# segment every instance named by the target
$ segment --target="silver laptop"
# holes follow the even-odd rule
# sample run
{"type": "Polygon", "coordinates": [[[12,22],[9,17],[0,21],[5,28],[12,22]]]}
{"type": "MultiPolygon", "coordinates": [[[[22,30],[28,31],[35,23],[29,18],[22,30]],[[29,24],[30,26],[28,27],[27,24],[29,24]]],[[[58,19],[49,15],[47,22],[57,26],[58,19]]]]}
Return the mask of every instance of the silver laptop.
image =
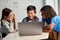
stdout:
{"type": "Polygon", "coordinates": [[[42,25],[41,24],[43,23],[39,22],[24,22],[20,23],[19,21],[18,25],[19,31],[19,35],[22,36],[35,35],[41,35],[42,33],[42,25]]]}

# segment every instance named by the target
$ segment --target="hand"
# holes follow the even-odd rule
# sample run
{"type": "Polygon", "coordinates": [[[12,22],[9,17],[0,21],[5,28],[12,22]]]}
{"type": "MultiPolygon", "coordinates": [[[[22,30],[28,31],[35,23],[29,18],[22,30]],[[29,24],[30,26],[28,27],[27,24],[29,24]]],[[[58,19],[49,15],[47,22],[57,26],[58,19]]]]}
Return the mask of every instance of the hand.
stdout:
{"type": "Polygon", "coordinates": [[[51,30],[47,29],[43,29],[43,32],[51,32],[51,30]]]}
{"type": "Polygon", "coordinates": [[[6,20],[9,20],[7,21],[12,22],[13,19],[9,18],[6,18],[6,20]]]}
{"type": "Polygon", "coordinates": [[[16,33],[16,30],[14,30],[13,33],[16,33]]]}

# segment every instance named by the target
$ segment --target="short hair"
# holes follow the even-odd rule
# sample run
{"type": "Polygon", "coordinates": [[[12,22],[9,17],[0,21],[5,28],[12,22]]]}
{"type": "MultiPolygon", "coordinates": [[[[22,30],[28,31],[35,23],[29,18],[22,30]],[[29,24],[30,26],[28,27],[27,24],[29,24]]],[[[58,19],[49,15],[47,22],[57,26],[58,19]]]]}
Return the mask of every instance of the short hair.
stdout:
{"type": "Polygon", "coordinates": [[[52,17],[56,16],[56,13],[54,9],[49,5],[46,5],[42,7],[40,11],[45,13],[42,13],[42,15],[45,15],[46,17],[46,19],[52,18],[52,17]]]}
{"type": "Polygon", "coordinates": [[[36,7],[32,5],[30,5],[27,7],[27,11],[34,10],[35,14],[36,12],[36,7]]]}

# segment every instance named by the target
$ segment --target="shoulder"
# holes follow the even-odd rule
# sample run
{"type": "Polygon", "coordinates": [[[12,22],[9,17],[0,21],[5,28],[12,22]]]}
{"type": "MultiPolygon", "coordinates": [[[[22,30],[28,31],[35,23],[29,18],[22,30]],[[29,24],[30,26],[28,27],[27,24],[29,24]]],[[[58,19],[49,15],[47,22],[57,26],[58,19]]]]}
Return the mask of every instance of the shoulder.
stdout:
{"type": "Polygon", "coordinates": [[[25,17],[24,19],[23,17],[23,20],[27,20],[28,18],[29,17],[25,17]]]}
{"type": "Polygon", "coordinates": [[[23,18],[22,22],[26,22],[28,19],[28,17],[24,17],[26,18],[23,18]]]}
{"type": "Polygon", "coordinates": [[[37,22],[39,22],[39,18],[36,16],[35,15],[34,20],[37,22]]]}
{"type": "Polygon", "coordinates": [[[9,22],[7,20],[3,19],[2,22],[4,24],[9,24],[9,22]]]}
{"type": "Polygon", "coordinates": [[[58,19],[60,18],[60,16],[56,16],[53,18],[58,19]]]}
{"type": "Polygon", "coordinates": [[[39,19],[36,15],[34,18],[35,19],[39,19]]]}
{"type": "Polygon", "coordinates": [[[51,21],[56,21],[54,22],[59,21],[60,21],[60,16],[57,16],[53,17],[51,21]]]}
{"type": "Polygon", "coordinates": [[[26,17],[22,19],[27,19],[29,17],[26,17]]]}

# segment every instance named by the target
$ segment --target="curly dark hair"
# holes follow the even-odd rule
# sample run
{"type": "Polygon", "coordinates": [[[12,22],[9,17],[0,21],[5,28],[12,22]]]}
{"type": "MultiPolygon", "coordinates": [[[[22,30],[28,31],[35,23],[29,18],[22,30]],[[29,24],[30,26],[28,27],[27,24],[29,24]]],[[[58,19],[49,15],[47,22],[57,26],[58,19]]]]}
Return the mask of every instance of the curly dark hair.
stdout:
{"type": "Polygon", "coordinates": [[[41,11],[43,16],[44,14],[46,18],[47,19],[51,18],[57,15],[53,8],[49,5],[45,5],[47,6],[43,6],[40,11],[41,11]]]}

